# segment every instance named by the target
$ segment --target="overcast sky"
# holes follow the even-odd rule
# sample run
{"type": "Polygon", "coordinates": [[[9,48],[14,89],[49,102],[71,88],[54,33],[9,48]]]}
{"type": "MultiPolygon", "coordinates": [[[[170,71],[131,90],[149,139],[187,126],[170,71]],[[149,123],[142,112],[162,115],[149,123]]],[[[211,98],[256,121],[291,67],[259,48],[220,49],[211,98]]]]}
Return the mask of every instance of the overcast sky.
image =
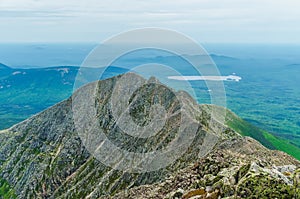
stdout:
{"type": "Polygon", "coordinates": [[[157,27],[173,29],[183,33],[201,42],[247,42],[300,43],[300,0],[64,0],[0,0],[0,42],[99,42],[112,35],[134,28],[153,27],[157,27]]]}

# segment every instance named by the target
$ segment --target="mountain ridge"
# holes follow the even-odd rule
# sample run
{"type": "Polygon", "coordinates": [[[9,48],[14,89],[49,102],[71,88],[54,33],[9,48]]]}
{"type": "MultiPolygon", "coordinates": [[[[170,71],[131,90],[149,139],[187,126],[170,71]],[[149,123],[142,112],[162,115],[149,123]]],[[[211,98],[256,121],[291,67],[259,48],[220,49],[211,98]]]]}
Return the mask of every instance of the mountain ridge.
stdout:
{"type": "MultiPolygon", "coordinates": [[[[12,193],[17,198],[33,197],[38,198],[94,198],[105,197],[134,198],[136,192],[142,197],[149,198],[154,197],[161,198],[178,194],[186,197],[194,188],[204,195],[209,193],[202,189],[212,186],[213,192],[218,196],[225,197],[233,196],[237,194],[241,196],[253,194],[255,190],[245,193],[238,190],[238,183],[228,184],[225,180],[236,174],[230,174],[234,168],[242,169],[244,165],[259,164],[256,174],[271,175],[270,179],[274,179],[276,185],[281,186],[283,190],[288,190],[287,197],[297,194],[298,189],[293,179],[298,176],[299,161],[281,152],[268,150],[253,139],[241,136],[233,129],[223,124],[219,124],[204,107],[200,108],[200,112],[195,112],[197,103],[185,93],[182,93],[191,112],[191,118],[197,119],[199,127],[196,136],[191,145],[183,155],[168,167],[156,171],[141,173],[129,173],[111,169],[95,158],[86,148],[76,130],[74,123],[72,109],[72,98],[67,99],[32,117],[6,130],[0,132],[0,140],[2,144],[0,148],[0,176],[3,181],[0,187],[10,185],[8,193],[12,193]],[[290,169],[286,169],[290,176],[273,177],[266,169],[271,169],[273,165],[284,167],[288,165],[295,165],[290,169]],[[183,175],[182,182],[186,182],[189,176],[197,176],[201,182],[192,181],[193,186],[181,184],[173,180],[179,178],[178,173],[184,174],[187,170],[187,176],[183,175]],[[206,153],[199,156],[205,147],[210,147],[204,143],[206,138],[218,137],[217,145],[206,153]],[[153,188],[165,189],[157,195],[149,192],[142,194],[138,190],[144,192],[143,188],[149,186],[153,188]],[[213,160],[220,157],[221,168],[214,170],[216,164],[213,160]],[[201,179],[207,178],[210,172],[214,180],[201,181],[201,179]],[[203,164],[203,168],[198,168],[196,173],[190,168],[203,164]],[[221,169],[228,170],[228,175],[220,175],[221,169]],[[233,160],[237,158],[234,164],[225,160],[233,160]],[[160,186],[165,182],[169,186],[160,186]],[[285,182],[285,177],[291,185],[285,182]],[[217,188],[215,183],[221,184],[217,188]],[[173,179],[169,183],[168,178],[173,179]],[[181,187],[185,189],[177,191],[181,187]],[[238,162],[244,159],[241,164],[238,162]],[[213,126],[208,124],[212,122],[213,126]]],[[[100,122],[100,127],[107,130],[107,136],[117,143],[124,138],[130,143],[132,142],[124,135],[119,136],[120,131],[113,126],[115,122],[109,115],[109,104],[107,100],[111,98],[111,92],[115,86],[116,82],[122,75],[89,84],[78,91],[85,91],[96,86],[97,90],[95,107],[99,110],[97,117],[100,122]]],[[[153,105],[155,96],[165,105],[170,112],[175,111],[174,107],[178,104],[170,92],[166,92],[166,88],[151,84],[137,91],[129,105],[137,109],[142,108],[147,111],[153,105]],[[145,104],[140,102],[150,102],[145,104]]],[[[173,136],[175,132],[171,130],[179,127],[175,121],[180,116],[177,112],[167,125],[167,129],[160,135],[173,136]]],[[[159,146],[161,137],[153,137],[152,142],[155,147],[159,146]]],[[[132,141],[146,148],[150,142],[145,143],[139,140],[132,141]]],[[[133,151],[132,143],[122,146],[133,151]]],[[[138,118],[137,122],[145,122],[139,120],[139,112],[133,112],[138,118]]],[[[251,171],[249,169],[241,174],[241,178],[251,171]]],[[[166,138],[164,143],[170,142],[166,138]]],[[[149,84],[154,81],[147,80],[149,84]]]]}

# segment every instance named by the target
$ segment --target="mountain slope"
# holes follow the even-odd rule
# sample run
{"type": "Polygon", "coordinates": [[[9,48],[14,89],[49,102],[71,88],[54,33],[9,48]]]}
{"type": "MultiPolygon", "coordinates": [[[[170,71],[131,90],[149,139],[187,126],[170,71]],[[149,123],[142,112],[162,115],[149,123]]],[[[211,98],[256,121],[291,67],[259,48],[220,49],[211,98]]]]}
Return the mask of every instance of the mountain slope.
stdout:
{"type": "Polygon", "coordinates": [[[240,198],[293,198],[298,199],[300,195],[300,175],[299,162],[281,152],[268,150],[256,141],[248,137],[239,138],[227,140],[218,145],[212,152],[205,157],[197,160],[192,164],[167,177],[164,181],[148,185],[144,185],[123,191],[109,198],[119,199],[126,198],[134,199],[167,198],[181,198],[185,199],[190,198],[216,199],[221,198],[231,199],[240,198]]]}
{"type": "MultiPolygon", "coordinates": [[[[294,165],[287,171],[291,174],[285,177],[289,180],[284,182],[283,174],[278,177],[274,175],[264,179],[268,181],[272,180],[284,189],[292,189],[287,196],[295,195],[298,190],[294,176],[298,173],[299,162],[291,157],[281,152],[268,150],[257,142],[249,138],[244,138],[227,126],[220,124],[213,118],[209,118],[209,112],[204,108],[198,109],[198,105],[186,92],[178,92],[178,96],[183,98],[189,120],[197,127],[197,132],[191,144],[183,155],[169,166],[158,170],[141,173],[132,173],[114,170],[93,157],[87,149],[77,131],[74,124],[72,108],[72,97],[6,130],[0,132],[0,170],[1,186],[8,190],[10,195],[19,198],[94,198],[114,196],[121,198],[127,197],[136,198],[131,192],[150,198],[152,193],[144,192],[144,187],[156,188],[161,190],[156,198],[164,198],[181,187],[185,189],[183,194],[188,194],[191,189],[211,186],[220,181],[227,181],[218,174],[222,168],[228,177],[234,176],[234,171],[243,169],[243,165],[258,164],[260,169],[255,173],[270,175],[267,171],[275,165],[279,168],[286,165],[294,165]],[[210,179],[191,186],[180,184],[179,176],[182,176],[182,182],[186,182],[191,175],[200,179],[206,178],[210,179]],[[210,143],[212,139],[217,139],[217,145],[212,149],[210,143]],[[160,183],[167,183],[165,187],[160,183]],[[121,192],[129,189],[127,193],[121,192]],[[210,154],[205,153],[214,150],[210,154]],[[211,121],[213,126],[208,125],[211,121]],[[140,189],[143,193],[138,192],[140,189]]],[[[157,86],[157,80],[149,79],[146,86],[138,90],[127,106],[133,108],[131,113],[137,123],[142,124],[149,122],[143,119],[149,112],[149,108],[157,101],[161,102],[166,109],[172,116],[166,121],[166,125],[160,133],[148,139],[135,139],[123,133],[115,125],[116,121],[111,116],[109,100],[112,96],[112,91],[117,81],[123,76],[118,76],[89,84],[76,91],[75,96],[81,93],[86,94],[96,87],[97,89],[95,107],[97,111],[96,121],[99,125],[96,130],[105,132],[106,136],[127,150],[140,152],[153,149],[164,148],[176,134],[180,126],[177,121],[182,116],[176,111],[179,105],[176,97],[165,86],[157,86]]],[[[253,192],[234,191],[234,185],[226,184],[229,189],[220,188],[217,194],[223,196],[231,196],[235,194],[249,195],[253,192]]],[[[242,178],[250,170],[240,174],[242,178]]],[[[135,74],[131,74],[135,79],[135,74]]],[[[214,186],[214,191],[218,190],[214,186]]],[[[2,196],[10,197],[2,194],[0,189],[2,196]]],[[[206,192],[198,191],[205,194],[206,192]]]]}
{"type": "MultiPolygon", "coordinates": [[[[229,110],[226,110],[226,125],[228,126],[238,133],[244,136],[248,136],[253,138],[257,140],[266,147],[270,149],[275,149],[283,151],[294,157],[299,160],[300,160],[300,149],[288,141],[272,135],[272,134],[251,124],[240,118],[235,114],[229,110]]],[[[204,108],[207,112],[211,109],[211,105],[201,105],[203,110],[204,108]]],[[[223,108],[219,107],[217,107],[221,109],[223,108]]]]}
{"type": "Polygon", "coordinates": [[[4,76],[5,76],[9,74],[12,70],[11,68],[1,63],[0,64],[0,81],[3,77],[4,76]]]}
{"type": "Polygon", "coordinates": [[[0,64],[0,70],[8,70],[11,69],[7,66],[1,63],[0,64]]]}
{"type": "MultiPolygon", "coordinates": [[[[8,130],[1,132],[0,140],[2,144],[0,151],[1,163],[0,174],[2,178],[8,181],[18,195],[36,197],[49,197],[62,198],[69,197],[80,198],[87,195],[95,197],[109,193],[113,193],[125,187],[158,181],[168,173],[175,170],[179,167],[183,167],[187,163],[181,164],[177,163],[172,167],[168,169],[163,169],[152,173],[136,174],[124,173],[113,170],[104,165],[91,156],[83,145],[79,136],[75,130],[72,116],[71,97],[67,100],[62,102],[39,114],[15,126],[8,130]]],[[[111,91],[114,86],[116,79],[121,77],[116,77],[103,81],[88,85],[80,90],[83,91],[88,91],[90,86],[97,85],[101,91],[99,94],[99,101],[110,97],[111,91]]],[[[104,100],[104,104],[98,104],[100,111],[98,117],[105,119],[101,128],[107,128],[115,123],[112,119],[108,117],[108,111],[109,103],[104,100]]],[[[199,147],[194,147],[190,149],[189,153],[182,157],[181,162],[196,156],[204,136],[207,132],[199,128],[198,136],[194,141],[199,143],[199,147]]],[[[159,94],[158,97],[163,100],[168,104],[170,111],[177,107],[175,98],[168,93],[159,90],[159,88],[153,87],[159,94]]],[[[183,94],[188,101],[189,107],[198,106],[187,94],[183,94]]],[[[154,146],[159,145],[161,141],[161,137],[155,136],[152,141],[154,146]]],[[[177,127],[173,125],[173,131],[164,131],[166,137],[174,135],[174,131],[177,127]]],[[[108,132],[108,136],[112,136],[117,133],[115,128],[108,132]]],[[[138,96],[142,96],[150,88],[144,88],[138,96]]],[[[175,114],[172,120],[176,120],[181,115],[175,114]]],[[[148,94],[147,98],[151,101],[153,96],[148,94]]],[[[131,105],[133,106],[140,101],[133,101],[131,105]]],[[[130,144],[124,147],[132,147],[130,144]]],[[[143,147],[143,142],[139,144],[143,147]]]]}

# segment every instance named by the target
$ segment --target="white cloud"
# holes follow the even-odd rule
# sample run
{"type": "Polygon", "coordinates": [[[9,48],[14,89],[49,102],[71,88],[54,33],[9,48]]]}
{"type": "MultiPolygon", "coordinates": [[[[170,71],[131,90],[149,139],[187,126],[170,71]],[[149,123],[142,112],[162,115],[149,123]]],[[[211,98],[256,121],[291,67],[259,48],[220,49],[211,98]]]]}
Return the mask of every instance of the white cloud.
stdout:
{"type": "Polygon", "coordinates": [[[174,29],[190,35],[202,41],[220,41],[224,42],[241,41],[272,41],[291,42],[295,41],[300,42],[299,34],[300,30],[298,24],[300,20],[300,13],[298,9],[300,5],[300,1],[296,0],[207,0],[170,0],[166,1],[156,0],[82,0],[63,1],[59,0],[0,0],[0,39],[3,41],[18,41],[22,40],[27,41],[37,40],[53,41],[57,40],[62,41],[73,41],[91,40],[98,41],[109,35],[132,28],[138,28],[152,26],[164,27],[174,29]],[[24,33],[22,34],[11,34],[15,31],[24,33]],[[285,35],[290,35],[287,39],[285,35]]]}

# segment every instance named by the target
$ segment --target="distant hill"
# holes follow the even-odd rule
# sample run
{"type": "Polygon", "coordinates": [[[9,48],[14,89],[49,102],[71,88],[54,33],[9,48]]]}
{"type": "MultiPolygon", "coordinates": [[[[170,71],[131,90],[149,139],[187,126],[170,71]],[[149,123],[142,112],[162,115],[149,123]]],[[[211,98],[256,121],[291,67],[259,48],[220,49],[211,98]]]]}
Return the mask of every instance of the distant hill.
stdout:
{"type": "Polygon", "coordinates": [[[300,64],[290,64],[288,65],[286,66],[288,67],[300,67],[300,64]]]}
{"type": "Polygon", "coordinates": [[[7,66],[1,63],[0,64],[0,70],[5,70],[12,69],[7,66]]]}
{"type": "Polygon", "coordinates": [[[10,72],[14,69],[12,69],[9,67],[1,63],[0,64],[0,81],[5,77],[10,74],[10,72]]]}
{"type": "MultiPolygon", "coordinates": [[[[43,68],[22,69],[10,68],[1,63],[0,68],[0,129],[5,129],[55,104],[67,98],[72,94],[73,86],[79,67],[73,66],[62,66],[43,68]]],[[[110,66],[102,78],[106,78],[126,72],[126,69],[110,66]]],[[[93,73],[95,69],[88,69],[93,73]]]]}
{"type": "Polygon", "coordinates": [[[218,60],[227,61],[235,61],[239,59],[233,57],[221,55],[214,54],[210,54],[210,55],[213,60],[217,60],[220,61],[218,60]]]}

